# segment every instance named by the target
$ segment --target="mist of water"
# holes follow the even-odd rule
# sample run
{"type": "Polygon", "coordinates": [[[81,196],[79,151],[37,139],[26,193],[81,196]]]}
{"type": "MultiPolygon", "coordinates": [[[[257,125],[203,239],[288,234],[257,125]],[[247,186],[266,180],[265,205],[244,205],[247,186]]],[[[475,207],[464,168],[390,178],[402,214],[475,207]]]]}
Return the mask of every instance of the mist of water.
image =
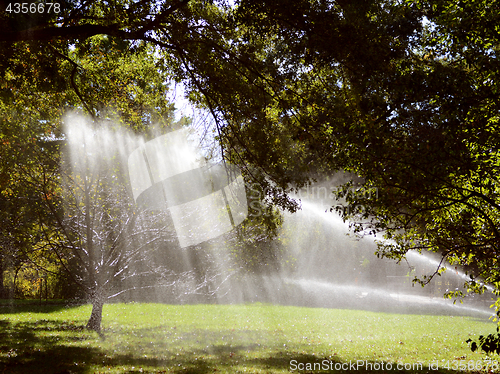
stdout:
{"type": "MultiPolygon", "coordinates": [[[[130,275],[153,274],[158,278],[135,276],[121,283],[133,291],[128,294],[135,299],[165,302],[205,302],[228,303],[265,302],[280,304],[335,308],[347,308],[394,312],[491,315],[489,300],[480,300],[463,306],[441,298],[445,290],[460,288],[466,275],[453,268],[446,278],[433,280],[425,289],[412,285],[413,269],[430,275],[440,263],[430,255],[411,253],[407,256],[408,262],[397,264],[390,260],[377,258],[374,254],[376,248],[373,240],[357,240],[347,235],[348,227],[335,213],[327,212],[321,204],[302,198],[302,209],[294,214],[284,213],[284,223],[279,236],[282,264],[270,273],[251,273],[238,266],[230,249],[237,236],[227,232],[242,222],[247,213],[241,194],[242,180],[239,172],[228,178],[225,173],[208,171],[196,146],[187,141],[188,133],[171,134],[167,138],[159,136],[148,143],[141,137],[122,130],[91,126],[80,117],[70,117],[67,122],[69,165],[73,173],[74,191],[90,182],[105,188],[93,197],[114,196],[114,208],[94,215],[98,252],[92,261],[103,270],[112,259],[106,258],[110,238],[117,238],[117,232],[123,232],[123,225],[134,213],[144,217],[138,230],[124,240],[128,251],[144,247],[136,256],[144,260],[138,264],[131,261],[122,272],[130,275]],[[221,176],[206,183],[208,174],[221,176]],[[159,279],[161,283],[154,285],[147,284],[153,279],[159,279]],[[144,246],[149,241],[156,244],[144,246]]],[[[85,214],[71,216],[73,227],[85,227],[85,214]]],[[[82,212],[83,200],[73,193],[73,212],[82,212]]]]}
{"type": "Polygon", "coordinates": [[[291,249],[300,264],[294,273],[285,278],[286,282],[296,285],[307,295],[307,305],[373,310],[390,312],[474,315],[491,316],[491,295],[468,297],[461,302],[442,298],[446,291],[463,290],[463,284],[467,277],[461,270],[449,266],[444,276],[436,276],[424,288],[412,282],[414,276],[431,275],[438,269],[440,262],[434,253],[425,253],[409,252],[406,259],[399,264],[392,260],[378,258],[375,254],[376,244],[372,237],[360,239],[349,235],[348,227],[339,216],[326,210],[323,204],[302,199],[302,210],[296,214],[288,216],[284,225],[290,225],[288,232],[294,232],[291,249]]]}

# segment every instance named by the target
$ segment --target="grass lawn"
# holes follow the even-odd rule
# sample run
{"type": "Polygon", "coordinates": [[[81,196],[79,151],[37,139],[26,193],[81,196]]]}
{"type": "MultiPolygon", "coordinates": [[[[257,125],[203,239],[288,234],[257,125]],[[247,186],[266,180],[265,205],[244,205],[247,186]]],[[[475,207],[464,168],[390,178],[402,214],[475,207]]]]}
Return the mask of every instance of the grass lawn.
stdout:
{"type": "Polygon", "coordinates": [[[88,305],[69,308],[59,305],[36,306],[31,304],[0,308],[0,373],[138,373],[142,372],[163,373],[275,373],[358,372],[451,373],[465,367],[467,372],[494,372],[489,369],[476,370],[471,367],[486,366],[485,355],[478,353],[472,353],[464,341],[473,335],[495,332],[496,324],[490,321],[464,317],[392,314],[349,310],[294,307],[257,304],[245,305],[172,305],[128,303],[104,305],[103,324],[104,338],[83,328],[92,308],[88,305]]]}

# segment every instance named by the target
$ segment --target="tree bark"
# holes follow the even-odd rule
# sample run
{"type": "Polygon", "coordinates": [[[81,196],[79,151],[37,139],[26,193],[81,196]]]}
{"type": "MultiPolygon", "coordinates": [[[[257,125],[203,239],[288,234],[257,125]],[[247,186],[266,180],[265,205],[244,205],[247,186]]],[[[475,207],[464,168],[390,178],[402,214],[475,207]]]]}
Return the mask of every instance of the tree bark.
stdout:
{"type": "Polygon", "coordinates": [[[0,256],[0,299],[6,298],[7,296],[7,294],[5,290],[3,278],[4,268],[3,263],[4,263],[2,258],[0,256]]]}
{"type": "Polygon", "coordinates": [[[101,329],[102,313],[104,302],[103,298],[99,295],[92,297],[92,310],[91,315],[86,326],[87,329],[90,329],[100,333],[101,329]]]}

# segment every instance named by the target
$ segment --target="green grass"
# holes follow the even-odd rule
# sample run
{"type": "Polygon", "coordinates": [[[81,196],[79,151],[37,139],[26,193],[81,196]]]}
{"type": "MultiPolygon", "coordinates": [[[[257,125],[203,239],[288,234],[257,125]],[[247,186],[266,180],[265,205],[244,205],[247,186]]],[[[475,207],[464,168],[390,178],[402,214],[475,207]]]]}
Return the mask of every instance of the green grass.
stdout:
{"type": "MultiPolygon", "coordinates": [[[[461,364],[479,364],[485,355],[470,352],[465,340],[472,335],[495,332],[496,324],[490,321],[461,317],[391,314],[360,311],[277,306],[257,304],[245,305],[187,305],[133,304],[105,304],[103,319],[104,339],[83,328],[92,308],[88,305],[68,308],[59,305],[41,306],[18,306],[14,308],[0,308],[0,373],[134,373],[143,372],[166,373],[291,373],[290,361],[295,359],[297,363],[321,363],[323,359],[339,365],[360,360],[386,365],[390,362],[396,370],[397,363],[422,363],[423,370],[402,370],[406,373],[455,372],[452,367],[461,364]],[[430,363],[438,363],[439,371],[427,370],[430,363]],[[451,370],[445,368],[447,361],[451,370]]],[[[300,373],[319,372],[312,370],[295,370],[300,373]]]]}

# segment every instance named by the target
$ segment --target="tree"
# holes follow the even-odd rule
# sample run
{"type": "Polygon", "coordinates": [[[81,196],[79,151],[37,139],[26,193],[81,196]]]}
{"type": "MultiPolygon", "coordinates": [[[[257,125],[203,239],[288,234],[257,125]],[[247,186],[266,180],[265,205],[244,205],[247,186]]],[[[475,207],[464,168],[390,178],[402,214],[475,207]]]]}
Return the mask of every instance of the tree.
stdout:
{"type": "Polygon", "coordinates": [[[466,4],[444,1],[436,3],[338,2],[331,6],[325,3],[295,2],[292,7],[288,2],[241,2],[237,13],[250,32],[264,34],[276,50],[275,61],[287,75],[280,72],[279,77],[285,79],[281,86],[267,86],[268,102],[250,115],[228,103],[222,108],[238,119],[225,127],[226,142],[237,149],[239,157],[264,169],[284,192],[302,184],[304,174],[313,178],[341,170],[363,177],[361,181],[345,184],[343,194],[353,187],[364,189],[377,188],[379,192],[377,200],[362,194],[348,194],[349,209],[342,212],[358,232],[381,233],[391,242],[380,242],[379,255],[400,259],[409,249],[437,251],[452,264],[464,266],[471,276],[469,286],[479,291],[484,288],[477,278],[498,288],[500,284],[498,261],[499,188],[498,118],[499,98],[498,32],[487,26],[498,23],[498,12],[484,10],[499,8],[495,1],[466,4]],[[258,135],[260,146],[253,146],[252,140],[258,135]],[[264,158],[273,160],[271,165],[261,162],[264,158]],[[271,148],[262,145],[286,144],[271,148]]]}
{"type": "MultiPolygon", "coordinates": [[[[105,297],[99,294],[102,283],[110,280],[97,281],[89,266],[102,271],[91,257],[80,256],[86,251],[85,246],[77,247],[68,245],[79,231],[64,218],[68,211],[68,181],[60,169],[62,144],[67,141],[67,134],[62,125],[64,114],[70,109],[88,112],[98,128],[104,119],[118,126],[127,126],[137,133],[143,133],[160,131],[173,123],[173,106],[165,98],[168,88],[164,71],[156,65],[151,52],[145,45],[134,44],[133,49],[129,43],[104,37],[95,37],[75,44],[70,48],[66,42],[40,46],[32,42],[16,42],[7,57],[7,67],[2,74],[3,95],[1,103],[2,107],[2,201],[2,230],[8,243],[2,246],[2,257],[15,264],[29,263],[36,268],[48,271],[43,261],[50,258],[59,263],[61,276],[78,285],[80,294],[91,299],[96,307],[88,327],[100,329],[100,308],[105,297]],[[46,63],[51,67],[47,71],[43,70],[46,63]]],[[[87,208],[96,203],[87,188],[87,208]]],[[[119,210],[117,204],[108,198],[109,209],[119,210]]],[[[110,193],[109,185],[98,184],[99,188],[110,193]]],[[[78,191],[73,191],[73,197],[78,196],[78,191]]],[[[122,207],[127,205],[124,198],[122,207]]],[[[122,278],[126,275],[122,268],[122,278]]]]}
{"type": "Polygon", "coordinates": [[[73,260],[74,268],[67,272],[73,282],[83,289],[85,295],[90,298],[93,308],[87,327],[100,332],[103,305],[107,299],[128,290],[123,285],[131,276],[142,277],[156,276],[154,280],[159,285],[167,280],[171,281],[169,271],[153,260],[151,252],[159,247],[158,242],[165,246],[175,246],[175,239],[172,235],[172,229],[168,230],[168,221],[160,214],[152,215],[136,207],[129,191],[126,166],[127,162],[128,148],[138,147],[130,139],[118,131],[104,127],[94,128],[80,118],[70,118],[67,133],[68,144],[61,174],[61,199],[63,212],[57,212],[58,207],[48,203],[47,207],[52,210],[57,231],[46,230],[45,235],[51,247],[65,265],[73,260]]]}
{"type": "Polygon", "coordinates": [[[2,236],[4,240],[2,247],[2,255],[5,263],[17,267],[29,263],[29,254],[34,251],[34,245],[40,238],[38,227],[39,218],[47,216],[40,208],[43,203],[42,197],[34,187],[34,181],[52,175],[58,167],[57,155],[59,143],[58,118],[61,114],[65,95],[63,81],[57,78],[61,72],[57,63],[51,60],[46,61],[41,58],[45,49],[32,43],[27,43],[23,45],[17,44],[9,48],[5,48],[6,53],[2,55],[0,114],[0,151],[1,155],[0,166],[1,173],[0,194],[2,209],[2,236]],[[43,172],[38,166],[44,165],[43,172]]]}

